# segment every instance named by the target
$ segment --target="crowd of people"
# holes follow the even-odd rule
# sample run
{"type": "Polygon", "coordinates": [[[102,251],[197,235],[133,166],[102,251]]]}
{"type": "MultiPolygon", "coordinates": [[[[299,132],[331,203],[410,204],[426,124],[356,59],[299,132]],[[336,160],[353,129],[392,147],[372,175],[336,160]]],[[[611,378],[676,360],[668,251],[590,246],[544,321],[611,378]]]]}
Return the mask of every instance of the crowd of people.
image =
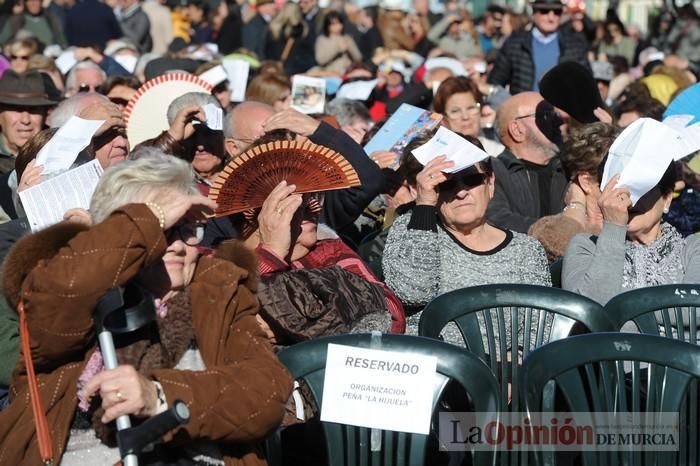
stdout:
{"type": "MultiPolygon", "coordinates": [[[[656,183],[639,198],[615,176],[603,183],[609,152],[623,130],[641,119],[662,121],[676,104],[691,114],[686,122],[700,122],[700,18],[691,5],[655,12],[648,25],[624,24],[613,9],[602,18],[590,18],[582,1],[532,0],[521,12],[495,3],[476,13],[460,0],[383,0],[371,5],[350,0],[143,0],[7,0],[0,9],[0,255],[3,270],[0,303],[0,465],[38,464],[44,457],[35,423],[44,418],[57,464],[114,464],[119,458],[113,421],[119,417],[152,418],[180,398],[190,407],[191,420],[167,436],[161,446],[141,456],[145,464],[266,464],[261,442],[279,428],[302,422],[310,406],[304,396],[293,396],[294,382],[274,353],[300,341],[352,332],[417,333],[422,309],[436,296],[464,287],[504,283],[560,286],[603,304],[624,291],[664,284],[700,282],[700,195],[700,159],[689,153],[656,171],[656,183]],[[219,188],[235,161],[251,159],[258,148],[289,142],[336,152],[358,181],[340,190],[299,186],[270,168],[254,173],[273,184],[251,182],[246,189],[265,201],[229,215],[215,215],[225,199],[219,188]],[[48,170],[46,149],[61,135],[66,147],[52,148],[72,169],[94,162],[102,173],[88,204],[45,215],[64,219],[50,227],[37,229],[23,200],[28,193],[69,169],[48,170]],[[155,322],[117,344],[118,368],[106,368],[92,316],[102,296],[115,287],[137,287],[156,310],[155,322]],[[439,125],[419,132],[399,151],[387,147],[367,153],[364,148],[405,104],[432,112],[439,125]],[[423,164],[414,153],[444,127],[459,136],[460,143],[486,155],[455,173],[455,161],[438,152],[423,164]],[[306,115],[294,105],[294,84],[299,75],[323,80],[326,93],[313,92],[325,111],[306,115]],[[85,148],[67,149],[84,134],[61,134],[70,123],[99,121],[85,148]],[[158,104],[137,110],[137,104],[153,87],[180,80],[182,92],[161,92],[158,104]],[[249,73],[242,83],[228,72],[227,60],[245,61],[249,73]],[[344,85],[364,83],[367,93],[342,94],[344,85]],[[41,417],[29,400],[37,397],[43,401],[41,417]],[[138,111],[148,114],[134,127],[138,111]]],[[[457,329],[447,328],[443,336],[450,343],[463,344],[457,329]]],[[[299,169],[315,181],[322,169],[307,165],[299,169]]]]}

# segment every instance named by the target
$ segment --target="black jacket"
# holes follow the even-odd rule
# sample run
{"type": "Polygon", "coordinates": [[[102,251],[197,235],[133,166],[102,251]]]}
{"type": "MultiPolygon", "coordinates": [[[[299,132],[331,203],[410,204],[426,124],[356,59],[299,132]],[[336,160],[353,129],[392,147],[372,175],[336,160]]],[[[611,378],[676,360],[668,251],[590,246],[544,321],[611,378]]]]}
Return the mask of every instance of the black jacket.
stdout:
{"type": "MultiPolygon", "coordinates": [[[[382,172],[376,164],[367,156],[362,147],[345,133],[323,122],[319,127],[309,138],[312,142],[329,148],[343,155],[357,172],[361,185],[357,187],[330,191],[325,193],[320,222],[326,224],[337,232],[354,222],[375,197],[383,192],[384,186],[384,178],[382,172]]],[[[209,247],[214,246],[223,240],[239,236],[228,217],[209,220],[205,229],[205,234],[202,244],[209,247]]]]}
{"type": "Polygon", "coordinates": [[[534,166],[515,157],[507,148],[498,158],[492,159],[495,178],[495,192],[487,210],[487,217],[490,223],[499,227],[512,230],[526,234],[530,226],[541,217],[561,212],[564,205],[564,195],[567,184],[567,180],[563,172],[559,158],[553,158],[548,167],[552,168],[548,175],[552,177],[547,181],[549,185],[549,199],[541,199],[539,181],[540,174],[534,166]]]}
{"type": "MultiPolygon", "coordinates": [[[[488,83],[503,86],[510,85],[510,93],[513,95],[518,93],[532,90],[535,83],[535,71],[532,53],[532,31],[520,31],[514,33],[505,41],[498,54],[492,70],[488,78],[488,83]]],[[[570,61],[577,62],[590,69],[587,59],[587,43],[579,36],[568,33],[564,30],[559,30],[558,37],[560,49],[559,63],[570,61]]]]}
{"type": "Polygon", "coordinates": [[[268,24],[261,15],[257,14],[247,23],[243,27],[242,43],[245,48],[255,53],[258,59],[262,61],[266,59],[265,52],[265,47],[269,29],[268,28],[268,24]]]}

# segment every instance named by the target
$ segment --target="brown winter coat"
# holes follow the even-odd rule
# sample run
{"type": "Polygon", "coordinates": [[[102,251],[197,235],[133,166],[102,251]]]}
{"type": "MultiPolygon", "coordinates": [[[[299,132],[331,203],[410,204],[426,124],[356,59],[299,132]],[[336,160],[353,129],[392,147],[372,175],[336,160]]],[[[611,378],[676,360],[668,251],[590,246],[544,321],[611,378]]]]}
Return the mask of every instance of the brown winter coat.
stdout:
{"type": "MultiPolygon", "coordinates": [[[[142,268],[158,263],[166,250],[165,237],[150,209],[143,205],[127,205],[87,231],[76,233],[76,227],[63,224],[20,241],[8,257],[5,268],[5,289],[9,302],[14,306],[22,295],[28,321],[34,363],[52,437],[55,459],[61,459],[77,404],[77,380],[96,344],[91,315],[98,298],[109,288],[125,284],[142,268]]],[[[273,431],[280,424],[291,389],[291,377],[278,361],[256,321],[255,275],[226,259],[205,257],[199,259],[190,288],[194,334],[207,370],[200,372],[158,369],[150,375],[161,383],[168,400],[182,399],[191,410],[191,421],[167,438],[174,441],[205,436],[219,442],[228,465],[254,465],[265,464],[255,443],[273,431]]],[[[0,414],[0,464],[25,465],[41,464],[26,382],[25,366],[20,359],[13,375],[10,406],[0,414]]],[[[249,267],[256,264],[248,257],[242,257],[249,267]]]]}

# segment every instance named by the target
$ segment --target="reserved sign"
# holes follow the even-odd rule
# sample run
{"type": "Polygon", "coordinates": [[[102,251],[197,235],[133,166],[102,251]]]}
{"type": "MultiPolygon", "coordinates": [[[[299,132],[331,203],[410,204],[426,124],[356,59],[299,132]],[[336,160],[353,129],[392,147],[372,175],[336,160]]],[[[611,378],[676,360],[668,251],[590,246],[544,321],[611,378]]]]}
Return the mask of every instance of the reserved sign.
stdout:
{"type": "Polygon", "coordinates": [[[437,358],[432,356],[359,348],[329,343],[328,347],[321,414],[321,420],[363,427],[422,434],[429,434],[437,358]]]}

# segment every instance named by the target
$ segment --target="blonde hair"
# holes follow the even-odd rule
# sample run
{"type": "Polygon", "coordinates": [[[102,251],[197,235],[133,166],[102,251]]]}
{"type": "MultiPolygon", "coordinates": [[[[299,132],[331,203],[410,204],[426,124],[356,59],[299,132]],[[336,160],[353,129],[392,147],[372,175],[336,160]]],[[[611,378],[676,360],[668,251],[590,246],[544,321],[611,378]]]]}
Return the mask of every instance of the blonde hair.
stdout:
{"type": "Polygon", "coordinates": [[[269,22],[269,29],[274,39],[277,40],[281,38],[292,36],[294,26],[302,25],[303,30],[301,37],[306,37],[308,34],[308,26],[303,19],[301,10],[298,4],[291,2],[287,2],[281,9],[277,15],[269,22]]]}

